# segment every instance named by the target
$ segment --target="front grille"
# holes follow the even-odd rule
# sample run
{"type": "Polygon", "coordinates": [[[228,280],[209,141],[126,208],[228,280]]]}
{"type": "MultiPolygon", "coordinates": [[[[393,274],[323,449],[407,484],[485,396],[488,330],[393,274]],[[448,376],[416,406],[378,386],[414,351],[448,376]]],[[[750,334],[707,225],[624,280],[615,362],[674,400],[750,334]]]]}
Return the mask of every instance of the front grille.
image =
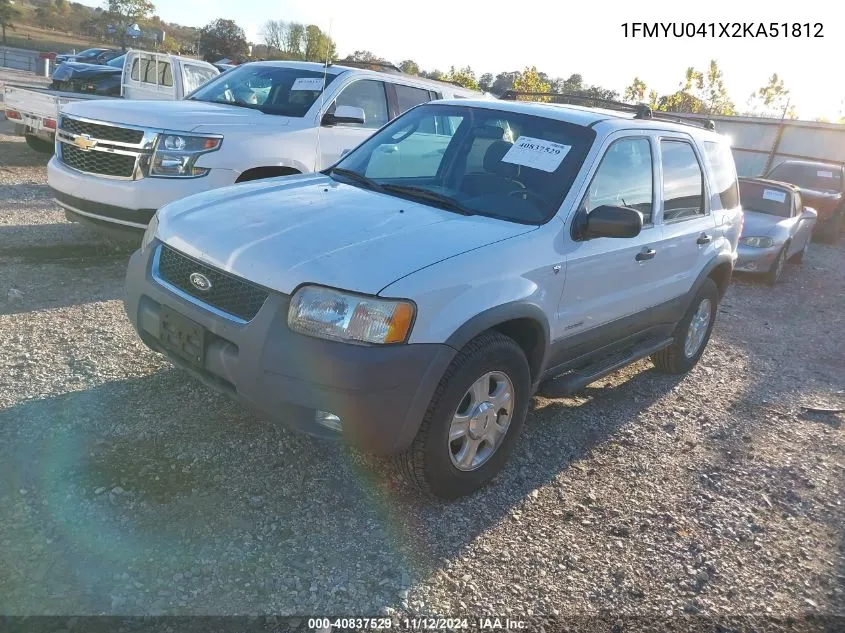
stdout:
{"type": "Polygon", "coordinates": [[[159,278],[200,301],[226,313],[233,315],[245,321],[251,320],[257,313],[269,295],[268,291],[256,285],[200,263],[162,244],[158,264],[158,273],[159,278]],[[189,280],[192,273],[202,273],[211,283],[211,287],[205,291],[198,290],[189,280]]]}
{"type": "Polygon", "coordinates": [[[61,129],[71,134],[86,134],[101,141],[109,141],[134,144],[141,143],[145,133],[141,130],[92,123],[66,117],[62,117],[61,122],[61,129]]]}
{"type": "Polygon", "coordinates": [[[130,178],[134,172],[136,157],[134,156],[98,151],[84,151],[68,143],[61,143],[61,161],[72,168],[83,172],[101,175],[130,178]]]}

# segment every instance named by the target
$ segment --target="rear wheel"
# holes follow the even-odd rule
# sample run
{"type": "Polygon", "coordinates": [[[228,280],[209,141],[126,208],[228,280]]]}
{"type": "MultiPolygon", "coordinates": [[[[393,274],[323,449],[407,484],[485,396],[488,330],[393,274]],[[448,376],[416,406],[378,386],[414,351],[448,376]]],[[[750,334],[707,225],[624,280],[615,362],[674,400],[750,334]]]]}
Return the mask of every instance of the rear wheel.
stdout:
{"type": "Polygon", "coordinates": [[[766,279],[769,284],[773,285],[779,282],[782,276],[787,260],[789,244],[786,244],[778,254],[770,269],[766,275],[766,279]]]}
{"type": "Polygon", "coordinates": [[[525,420],[530,396],[530,371],[524,352],[514,340],[496,332],[488,332],[474,339],[459,352],[446,371],[437,388],[416,437],[408,450],[396,457],[397,464],[405,479],[423,492],[442,498],[452,499],[471,493],[490,481],[503,467],[525,420]]]}
{"type": "Polygon", "coordinates": [[[652,355],[651,360],[658,370],[666,373],[681,374],[690,371],[697,363],[705,349],[713,328],[719,299],[719,291],[714,281],[708,278],[696,294],[687,312],[676,328],[673,343],[668,347],[652,355]]]}
{"type": "Polygon", "coordinates": [[[39,138],[32,135],[25,135],[25,140],[27,145],[36,152],[48,154],[53,154],[55,149],[54,144],[39,138]]]}

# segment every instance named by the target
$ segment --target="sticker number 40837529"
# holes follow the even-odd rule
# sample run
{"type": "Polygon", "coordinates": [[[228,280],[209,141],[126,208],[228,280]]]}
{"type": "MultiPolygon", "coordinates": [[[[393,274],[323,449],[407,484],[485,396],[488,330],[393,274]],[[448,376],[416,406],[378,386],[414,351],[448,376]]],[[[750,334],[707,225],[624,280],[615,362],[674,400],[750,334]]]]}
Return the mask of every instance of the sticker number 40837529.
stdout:
{"type": "Polygon", "coordinates": [[[548,172],[554,172],[559,166],[571,148],[570,146],[528,136],[520,136],[508,151],[502,158],[502,162],[525,166],[548,172]]]}

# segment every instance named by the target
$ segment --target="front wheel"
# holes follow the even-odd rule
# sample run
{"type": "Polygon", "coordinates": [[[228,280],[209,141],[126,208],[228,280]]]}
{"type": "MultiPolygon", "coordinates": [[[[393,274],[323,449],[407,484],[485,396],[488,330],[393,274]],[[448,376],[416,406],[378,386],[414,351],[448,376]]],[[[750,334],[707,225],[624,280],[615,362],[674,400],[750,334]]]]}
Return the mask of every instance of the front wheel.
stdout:
{"type": "Polygon", "coordinates": [[[530,371],[524,352],[514,340],[496,332],[487,332],[474,339],[460,351],[447,369],[436,390],[416,437],[408,450],[396,457],[398,467],[407,481],[425,493],[451,500],[469,494],[489,482],[503,467],[526,418],[530,396],[530,371]]]}
{"type": "Polygon", "coordinates": [[[36,152],[48,154],[53,154],[55,150],[54,144],[34,136],[30,135],[25,135],[25,140],[27,145],[36,152]]]}
{"type": "Polygon", "coordinates": [[[770,269],[766,275],[766,281],[771,285],[775,285],[780,281],[786,265],[788,253],[789,244],[785,244],[781,251],[778,254],[770,269]]]}
{"type": "Polygon", "coordinates": [[[719,291],[714,281],[708,278],[697,292],[687,312],[676,328],[673,343],[669,346],[651,356],[652,362],[659,371],[674,374],[682,374],[691,370],[697,363],[705,349],[713,328],[719,299],[719,291]]]}

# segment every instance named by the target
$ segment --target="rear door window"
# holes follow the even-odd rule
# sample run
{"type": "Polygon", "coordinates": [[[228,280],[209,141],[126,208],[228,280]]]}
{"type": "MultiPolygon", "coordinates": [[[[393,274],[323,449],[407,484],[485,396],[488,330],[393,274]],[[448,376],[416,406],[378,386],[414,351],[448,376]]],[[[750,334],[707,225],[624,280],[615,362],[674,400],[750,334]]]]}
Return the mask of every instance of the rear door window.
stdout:
{"type": "Polygon", "coordinates": [[[397,99],[398,113],[400,114],[417,105],[431,101],[431,93],[427,90],[399,84],[394,84],[397,99]]]}
{"type": "Polygon", "coordinates": [[[664,221],[669,222],[695,218],[705,214],[704,195],[704,181],[701,167],[691,144],[685,141],[663,139],[660,143],[663,172],[663,181],[664,221]]]}

